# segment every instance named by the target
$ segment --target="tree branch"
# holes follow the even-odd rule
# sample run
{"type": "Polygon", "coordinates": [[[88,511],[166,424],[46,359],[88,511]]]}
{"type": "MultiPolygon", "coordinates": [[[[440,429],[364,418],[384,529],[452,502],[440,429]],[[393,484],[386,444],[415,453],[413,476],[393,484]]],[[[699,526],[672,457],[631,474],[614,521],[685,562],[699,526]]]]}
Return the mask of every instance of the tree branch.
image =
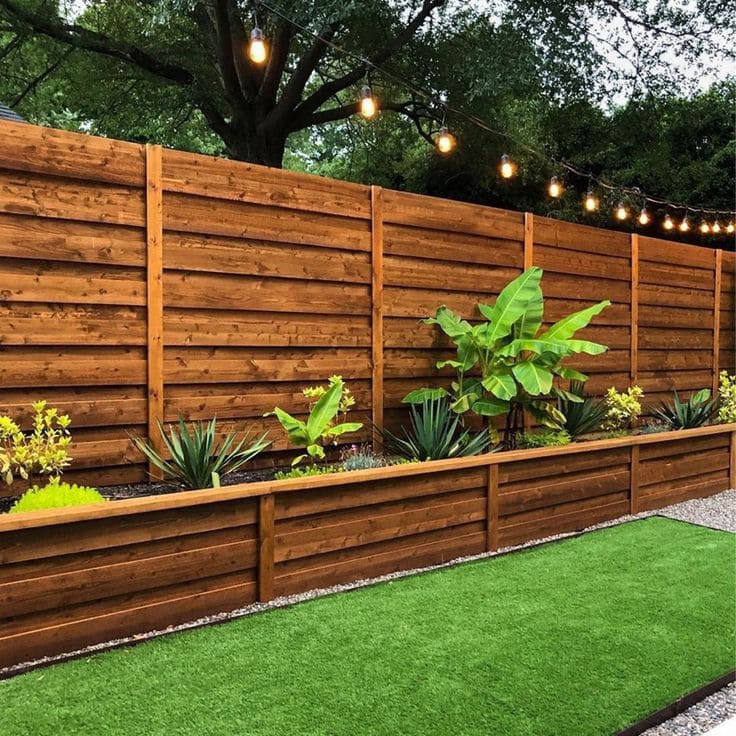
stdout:
{"type": "MultiPolygon", "coordinates": [[[[367,68],[364,63],[331,82],[324,85],[294,109],[294,115],[297,120],[312,114],[336,93],[356,83],[366,74],[367,68]]],[[[369,58],[372,64],[379,65],[397,53],[414,35],[429,16],[433,10],[444,5],[446,0],[424,0],[420,9],[411,21],[383,48],[369,58]]]]}
{"type": "Polygon", "coordinates": [[[51,75],[75,49],[69,46],[64,52],[56,61],[49,65],[39,74],[27,83],[23,90],[11,100],[10,107],[14,109],[25,97],[36,89],[38,85],[51,75]]]}
{"type": "Polygon", "coordinates": [[[282,20],[275,35],[267,66],[258,96],[259,101],[270,110],[275,107],[278,89],[288,58],[291,41],[295,32],[295,27],[288,21],[282,20]]]}
{"type": "Polygon", "coordinates": [[[75,24],[68,24],[56,19],[29,11],[13,0],[0,0],[0,6],[21,22],[29,26],[36,32],[47,36],[70,46],[95,52],[125,61],[170,82],[182,85],[191,85],[194,77],[188,69],[163,61],[146,51],[75,24]]]}
{"type": "Polygon", "coordinates": [[[278,103],[273,112],[273,118],[277,121],[281,122],[300,101],[307,82],[329,47],[327,42],[332,40],[342,24],[337,20],[324,29],[314,41],[311,47],[300,59],[288,82],[278,103]]]}

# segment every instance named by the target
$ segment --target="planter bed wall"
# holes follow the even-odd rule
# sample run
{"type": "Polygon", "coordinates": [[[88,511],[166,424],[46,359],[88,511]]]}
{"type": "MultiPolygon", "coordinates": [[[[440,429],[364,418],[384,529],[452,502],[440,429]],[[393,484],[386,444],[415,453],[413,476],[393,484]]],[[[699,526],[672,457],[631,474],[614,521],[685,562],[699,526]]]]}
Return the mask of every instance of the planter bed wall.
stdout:
{"type": "Polygon", "coordinates": [[[112,502],[103,505],[0,517],[0,667],[180,623],[282,595],[442,562],[585,527],[637,511],[654,509],[690,498],[713,494],[736,485],[736,424],[691,430],[587,442],[564,447],[503,453],[282,481],[268,481],[223,488],[112,502]]]}
{"type": "MultiPolygon", "coordinates": [[[[158,444],[157,420],[218,418],[221,428],[248,424],[255,431],[274,430],[272,451],[257,461],[289,463],[288,445],[274,418],[262,416],[277,406],[302,417],[306,406],[300,390],[342,372],[356,399],[353,417],[393,426],[404,416],[403,395],[418,386],[449,383],[449,368],[438,374],[436,362],[454,351],[433,326],[417,323],[443,303],[467,319],[477,317],[476,304],[494,299],[504,285],[531,264],[544,268],[545,316],[550,321],[605,298],[613,302],[581,336],[610,346],[606,356],[581,356],[574,366],[591,375],[586,389],[592,394],[639,383],[651,404],[677,390],[715,389],[719,370],[736,371],[734,316],[736,253],[464,203],[18,123],[0,121],[0,412],[26,418],[30,402],[42,398],[72,416],[73,460],[67,479],[97,486],[144,480],[149,470],[128,435],[146,436],[158,444]]],[[[361,433],[345,441],[368,440],[368,423],[361,433]]]]}

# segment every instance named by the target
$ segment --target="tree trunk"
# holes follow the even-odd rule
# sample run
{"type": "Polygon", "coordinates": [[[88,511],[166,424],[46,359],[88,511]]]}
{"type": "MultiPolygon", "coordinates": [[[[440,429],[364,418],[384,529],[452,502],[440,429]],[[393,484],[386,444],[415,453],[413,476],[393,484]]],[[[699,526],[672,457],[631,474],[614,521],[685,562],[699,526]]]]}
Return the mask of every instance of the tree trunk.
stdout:
{"type": "Polygon", "coordinates": [[[507,417],[504,433],[504,445],[506,449],[512,450],[517,448],[518,435],[524,430],[524,412],[523,405],[518,402],[513,402],[507,417]]]}
{"type": "Polygon", "coordinates": [[[225,143],[230,157],[236,160],[278,168],[282,168],[287,135],[277,132],[247,129],[251,126],[239,127],[233,133],[232,138],[225,143]]]}

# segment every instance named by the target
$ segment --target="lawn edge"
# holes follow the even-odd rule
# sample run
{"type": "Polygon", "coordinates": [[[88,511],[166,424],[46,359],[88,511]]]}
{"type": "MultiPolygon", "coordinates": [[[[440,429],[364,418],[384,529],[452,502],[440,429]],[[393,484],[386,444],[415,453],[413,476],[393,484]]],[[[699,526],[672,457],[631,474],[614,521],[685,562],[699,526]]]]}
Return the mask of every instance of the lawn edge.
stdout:
{"type": "Polygon", "coordinates": [[[622,730],[614,736],[639,736],[647,730],[659,726],[674,717],[681,714],[706,698],[718,692],[728,685],[736,681],[736,669],[735,669],[678,698],[674,701],[622,730]]]}
{"type": "Polygon", "coordinates": [[[406,578],[424,575],[465,565],[487,561],[518,553],[527,553],[543,547],[576,539],[591,533],[606,531],[621,526],[657,518],[685,524],[726,534],[730,532],[701,524],[670,517],[657,511],[651,511],[635,516],[624,516],[575,531],[536,540],[490,552],[450,560],[436,565],[399,571],[372,578],[359,579],[346,584],[325,588],[316,588],[299,595],[304,597],[294,601],[276,598],[265,604],[251,604],[246,608],[220,612],[214,616],[195,620],[167,629],[154,630],[117,640],[99,643],[87,648],[64,653],[48,658],[42,658],[0,669],[0,682],[37,670],[118,650],[132,648],[138,645],[171,635],[229,623],[248,617],[261,615],[288,608],[315,600],[398,581],[406,578]]]}

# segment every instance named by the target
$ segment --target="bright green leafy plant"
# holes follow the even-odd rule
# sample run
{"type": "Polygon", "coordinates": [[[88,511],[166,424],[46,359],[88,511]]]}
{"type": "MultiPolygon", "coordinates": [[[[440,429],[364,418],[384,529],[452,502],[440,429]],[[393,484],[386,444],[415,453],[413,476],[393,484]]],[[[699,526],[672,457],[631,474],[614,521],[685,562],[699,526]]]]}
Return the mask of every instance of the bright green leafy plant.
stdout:
{"type": "Polygon", "coordinates": [[[721,423],[731,423],[736,422],[736,375],[731,376],[725,371],[721,371],[719,378],[719,403],[718,418],[721,423]]]}
{"type": "Polygon", "coordinates": [[[557,408],[564,417],[563,427],[571,439],[575,440],[580,437],[600,430],[607,412],[607,407],[601,400],[585,395],[584,389],[585,383],[581,381],[570,381],[567,395],[557,395],[557,408]],[[571,398],[571,394],[576,399],[571,398]]]}
{"type": "Polygon", "coordinates": [[[640,416],[642,412],[641,400],[644,396],[643,390],[638,386],[633,386],[622,392],[618,392],[614,387],[610,387],[605,396],[606,416],[602,429],[615,434],[624,433],[632,428],[633,424],[640,416]]]}
{"type": "Polygon", "coordinates": [[[424,323],[437,325],[456,345],[456,358],[437,363],[438,368],[449,366],[457,370],[457,379],[452,382],[450,391],[440,388],[424,388],[410,392],[403,400],[409,403],[420,403],[430,397],[450,396],[453,410],[459,413],[471,412],[486,417],[507,415],[505,443],[512,448],[523,423],[524,410],[528,411],[540,424],[555,429],[562,428],[564,417],[554,403],[544,400],[550,396],[567,395],[570,401],[576,401],[578,397],[552,385],[555,377],[585,381],[585,375],[563,364],[564,359],[579,353],[598,354],[605,352],[606,346],[585,340],[575,339],[574,335],[611,303],[604,301],[569,315],[546,329],[542,329],[544,302],[541,287],[542,269],[533,266],[506,286],[492,305],[479,304],[478,309],[486,321],[473,326],[445,306],[439,307],[434,317],[424,319],[424,323]]]}
{"type": "Polygon", "coordinates": [[[248,432],[238,441],[238,431],[232,430],[218,442],[216,417],[208,422],[192,422],[191,427],[179,416],[178,428],[170,425],[167,432],[159,421],[158,428],[170,459],[163,457],[147,440],[140,438],[131,438],[135,445],[146,457],[168,477],[191,489],[219,487],[221,478],[237,471],[269,446],[271,442],[266,440],[267,432],[251,442],[248,432]]]}
{"type": "Polygon", "coordinates": [[[571,436],[564,430],[559,430],[545,429],[521,433],[518,438],[517,447],[521,449],[526,449],[548,447],[563,446],[571,443],[571,436]]]}
{"type": "Polygon", "coordinates": [[[339,466],[327,465],[308,465],[306,466],[295,466],[287,471],[279,471],[275,473],[275,479],[280,480],[318,476],[332,474],[339,472],[343,469],[339,466]]]}
{"type": "Polygon", "coordinates": [[[445,397],[423,399],[422,404],[411,404],[410,409],[410,425],[402,427],[402,436],[398,436],[384,428],[379,428],[385,450],[406,459],[422,461],[480,454],[488,450],[490,443],[490,434],[486,431],[472,432],[463,426],[461,417],[451,410],[449,400],[445,397]]]}
{"type": "Polygon", "coordinates": [[[25,492],[10,508],[9,513],[17,513],[38,510],[99,503],[106,501],[96,488],[81,486],[56,481],[52,481],[42,488],[35,487],[25,492]]]}
{"type": "Polygon", "coordinates": [[[661,401],[659,407],[650,407],[650,413],[659,420],[669,429],[678,430],[702,426],[708,423],[715,413],[715,401],[711,399],[711,390],[703,389],[694,393],[686,400],[681,400],[677,391],[673,391],[673,398],[671,402],[661,401]]]}
{"type": "Polygon", "coordinates": [[[351,406],[355,403],[340,376],[332,376],[326,388],[318,387],[305,389],[303,393],[309,398],[318,398],[311,407],[308,419],[304,421],[297,418],[277,407],[266,415],[275,415],[287,433],[291,444],[305,448],[306,452],[299,455],[292,461],[292,465],[297,465],[308,457],[312,463],[325,458],[324,444],[333,441],[345,434],[360,430],[364,424],[357,422],[348,422],[344,421],[351,406]]]}
{"type": "Polygon", "coordinates": [[[71,421],[68,415],[59,413],[56,408],[47,408],[47,401],[38,401],[32,404],[33,412],[32,429],[29,433],[22,431],[18,424],[8,416],[0,416],[0,473],[5,483],[9,485],[18,477],[31,481],[34,475],[48,476],[52,478],[58,478],[71,461],[68,451],[71,440],[69,429],[71,421]]]}

